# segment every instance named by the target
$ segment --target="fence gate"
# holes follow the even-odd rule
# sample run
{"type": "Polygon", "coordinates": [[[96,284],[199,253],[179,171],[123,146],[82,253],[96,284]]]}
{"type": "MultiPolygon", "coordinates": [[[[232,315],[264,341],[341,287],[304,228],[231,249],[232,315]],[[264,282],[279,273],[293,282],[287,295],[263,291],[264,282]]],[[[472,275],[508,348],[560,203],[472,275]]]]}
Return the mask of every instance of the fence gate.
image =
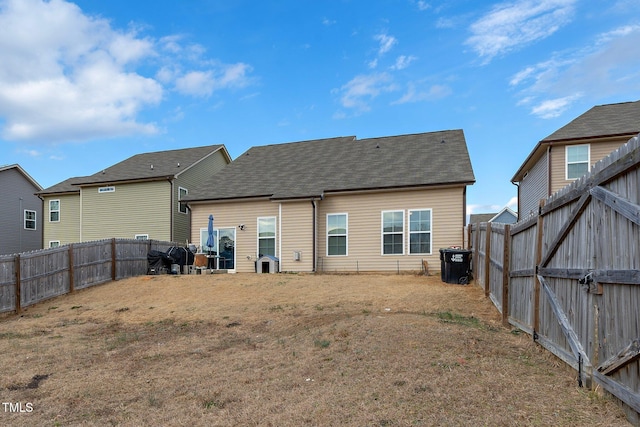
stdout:
{"type": "Polygon", "coordinates": [[[538,299],[538,307],[534,314],[533,327],[534,339],[579,371],[579,383],[595,381],[633,409],[636,421],[640,406],[640,198],[638,159],[640,151],[636,138],[635,144],[627,144],[601,163],[585,178],[553,196],[539,210],[543,233],[537,253],[534,298],[538,299]]]}

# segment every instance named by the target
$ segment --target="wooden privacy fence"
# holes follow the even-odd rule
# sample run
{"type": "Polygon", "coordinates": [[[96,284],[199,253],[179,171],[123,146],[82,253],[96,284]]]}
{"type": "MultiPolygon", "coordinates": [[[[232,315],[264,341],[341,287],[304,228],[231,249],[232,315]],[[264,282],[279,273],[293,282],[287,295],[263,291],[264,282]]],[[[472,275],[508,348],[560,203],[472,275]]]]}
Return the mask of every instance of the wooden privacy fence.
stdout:
{"type": "Polygon", "coordinates": [[[580,384],[599,385],[624,402],[629,420],[638,423],[640,408],[640,145],[638,137],[634,137],[629,142],[595,165],[589,174],[540,203],[539,214],[512,225],[478,224],[471,226],[469,240],[473,254],[476,281],[485,291],[502,314],[504,323],[513,325],[532,335],[534,340],[577,370],[580,384]]]}
{"type": "Polygon", "coordinates": [[[144,274],[147,273],[147,255],[150,250],[165,251],[176,244],[151,240],[110,239],[98,241],[77,243],[59,247],[0,257],[0,313],[11,311],[19,312],[24,308],[47,299],[106,282],[144,274]]]}

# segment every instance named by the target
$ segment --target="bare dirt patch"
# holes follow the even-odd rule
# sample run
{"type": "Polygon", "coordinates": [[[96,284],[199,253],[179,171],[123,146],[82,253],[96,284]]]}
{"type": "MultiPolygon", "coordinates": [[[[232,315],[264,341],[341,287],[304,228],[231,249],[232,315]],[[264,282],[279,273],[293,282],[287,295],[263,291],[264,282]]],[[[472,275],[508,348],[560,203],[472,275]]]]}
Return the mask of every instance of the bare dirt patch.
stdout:
{"type": "Polygon", "coordinates": [[[44,302],[16,316],[0,318],[0,361],[3,372],[0,382],[1,402],[31,403],[33,411],[21,413],[0,412],[1,425],[112,425],[293,426],[306,425],[431,426],[504,425],[628,426],[619,406],[597,391],[577,388],[576,373],[530,341],[529,335],[500,326],[498,314],[479,287],[442,284],[438,277],[403,275],[271,275],[239,274],[198,276],[147,276],[110,283],[44,302]]]}

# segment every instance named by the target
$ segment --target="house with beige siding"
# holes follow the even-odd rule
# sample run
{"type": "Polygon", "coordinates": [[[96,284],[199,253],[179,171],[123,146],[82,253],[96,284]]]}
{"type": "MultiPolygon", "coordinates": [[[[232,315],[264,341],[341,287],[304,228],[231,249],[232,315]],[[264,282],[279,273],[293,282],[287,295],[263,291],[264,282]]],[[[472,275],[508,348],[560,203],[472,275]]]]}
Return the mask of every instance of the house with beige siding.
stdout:
{"type": "Polygon", "coordinates": [[[253,147],[183,199],[192,213],[191,241],[204,253],[215,253],[220,266],[235,272],[253,272],[260,268],[255,262],[263,256],[277,257],[279,272],[421,271],[424,260],[437,271],[440,265],[439,248],[463,244],[466,213],[466,190],[475,180],[462,129],[438,132],[363,139],[351,136],[253,147]],[[206,247],[209,215],[214,217],[214,246],[206,247]]]}
{"type": "Polygon", "coordinates": [[[510,181],[518,186],[518,212],[520,220],[538,211],[540,200],[545,199],[559,190],[582,176],[597,162],[625,143],[640,132],[640,101],[595,106],[566,125],[537,143],[537,144],[510,181]]]}
{"type": "Polygon", "coordinates": [[[152,239],[187,243],[190,237],[191,212],[179,201],[194,188],[226,166],[232,160],[223,144],[199,147],[146,153],[135,155],[90,176],[71,178],[39,192],[44,204],[44,245],[48,248],[70,243],[110,238],[152,239]]]}

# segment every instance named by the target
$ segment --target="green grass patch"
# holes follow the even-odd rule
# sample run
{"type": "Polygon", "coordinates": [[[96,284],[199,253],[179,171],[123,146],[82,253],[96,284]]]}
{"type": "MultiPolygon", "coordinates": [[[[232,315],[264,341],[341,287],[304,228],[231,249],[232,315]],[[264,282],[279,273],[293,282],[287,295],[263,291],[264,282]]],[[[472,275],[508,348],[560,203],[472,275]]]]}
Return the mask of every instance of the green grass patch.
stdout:
{"type": "Polygon", "coordinates": [[[327,348],[329,347],[331,343],[329,340],[321,339],[317,339],[315,340],[314,341],[314,346],[320,348],[327,348]]]}
{"type": "Polygon", "coordinates": [[[455,313],[448,311],[443,312],[436,312],[435,315],[440,322],[472,327],[480,329],[484,329],[485,327],[480,321],[479,319],[473,316],[465,316],[455,313]]]}
{"type": "Polygon", "coordinates": [[[4,333],[0,333],[0,339],[20,339],[29,338],[29,335],[21,333],[13,332],[2,332],[4,333]]]}

